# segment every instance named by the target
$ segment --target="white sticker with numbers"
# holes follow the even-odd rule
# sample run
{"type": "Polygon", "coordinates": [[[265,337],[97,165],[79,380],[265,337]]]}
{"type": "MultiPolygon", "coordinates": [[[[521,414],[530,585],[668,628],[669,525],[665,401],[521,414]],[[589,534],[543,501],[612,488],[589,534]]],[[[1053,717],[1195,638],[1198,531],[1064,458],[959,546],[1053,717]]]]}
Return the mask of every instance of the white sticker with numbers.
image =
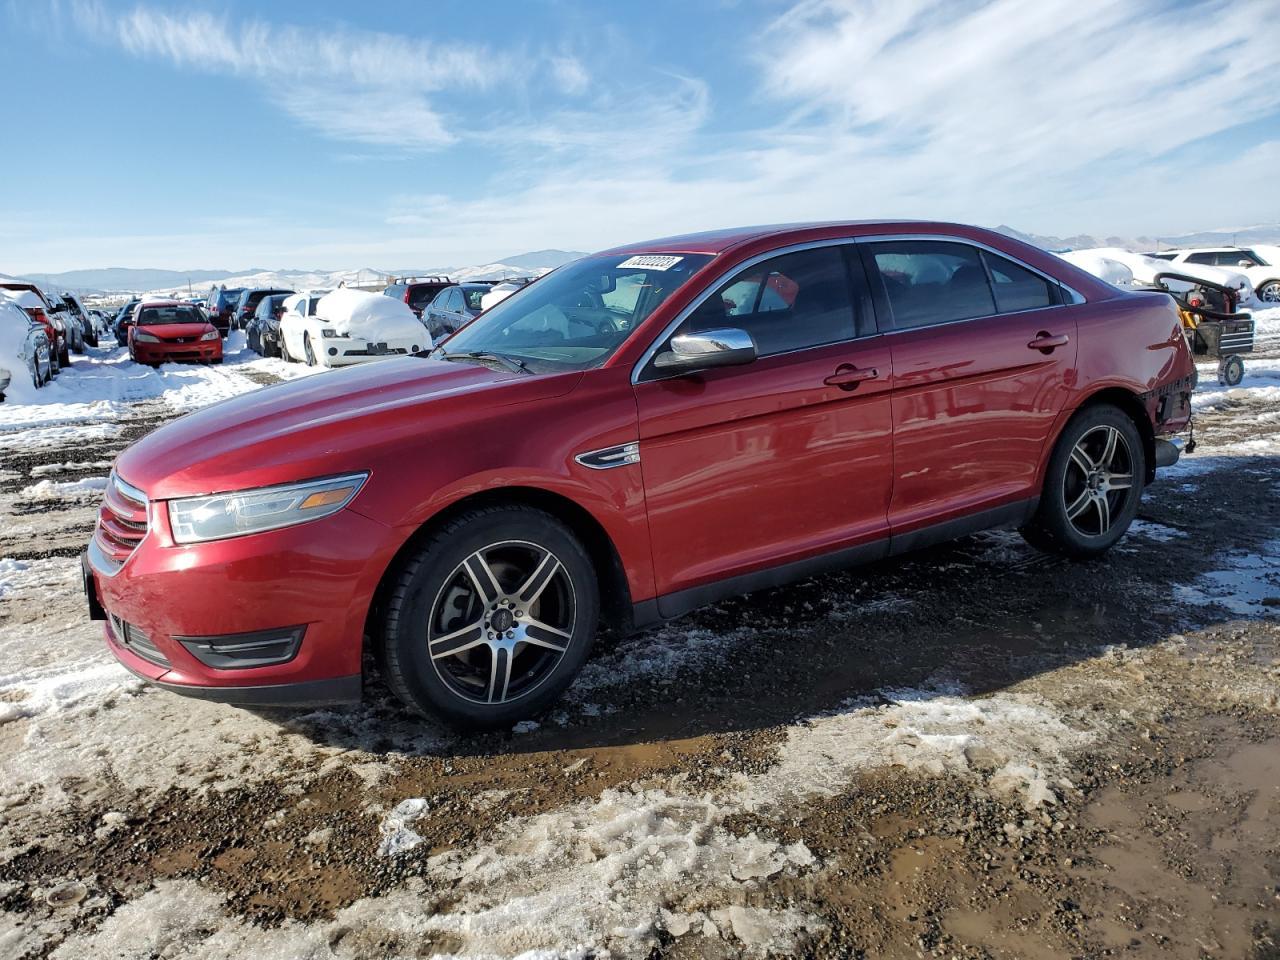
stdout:
{"type": "Polygon", "coordinates": [[[669,270],[683,260],[683,256],[659,255],[637,255],[629,258],[618,265],[617,269],[634,268],[661,271],[669,270]]]}

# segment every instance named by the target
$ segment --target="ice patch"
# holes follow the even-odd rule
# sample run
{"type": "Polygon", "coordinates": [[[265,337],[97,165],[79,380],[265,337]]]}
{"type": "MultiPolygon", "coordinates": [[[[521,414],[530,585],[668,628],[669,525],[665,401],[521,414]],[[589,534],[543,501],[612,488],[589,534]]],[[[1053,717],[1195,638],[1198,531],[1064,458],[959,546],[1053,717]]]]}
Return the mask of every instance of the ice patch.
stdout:
{"type": "Polygon", "coordinates": [[[411,798],[400,802],[383,821],[380,827],[381,837],[377,854],[382,857],[396,857],[417,847],[423,839],[407,825],[419,817],[427,810],[427,801],[422,798],[411,798]]]}
{"type": "Polygon", "coordinates": [[[113,465],[113,461],[105,460],[88,462],[78,462],[56,463],[40,465],[31,469],[30,474],[33,477],[54,475],[66,472],[79,471],[95,469],[109,469],[113,465]]]}
{"type": "Polygon", "coordinates": [[[1221,606],[1237,616],[1245,617],[1280,616],[1280,539],[1265,542],[1258,553],[1237,552],[1226,555],[1224,568],[1200,575],[1192,584],[1175,586],[1174,594],[1182,602],[1199,606],[1221,606]]]}

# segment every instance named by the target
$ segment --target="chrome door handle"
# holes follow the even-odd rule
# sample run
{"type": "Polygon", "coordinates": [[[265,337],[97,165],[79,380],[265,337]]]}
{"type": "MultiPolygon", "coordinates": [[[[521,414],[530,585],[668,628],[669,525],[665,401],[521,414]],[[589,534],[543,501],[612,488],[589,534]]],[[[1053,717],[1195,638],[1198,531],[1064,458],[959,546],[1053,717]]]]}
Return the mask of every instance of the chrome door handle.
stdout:
{"type": "Polygon", "coordinates": [[[841,364],[835,372],[824,379],[824,384],[838,387],[844,390],[853,390],[862,382],[878,378],[878,370],[874,368],[858,368],[851,364],[841,364]]]}
{"type": "Polygon", "coordinates": [[[1035,349],[1047,354],[1052,352],[1055,348],[1065,346],[1069,343],[1070,337],[1066,334],[1053,335],[1045,331],[1041,331],[1027,345],[1029,349],[1035,349]]]}

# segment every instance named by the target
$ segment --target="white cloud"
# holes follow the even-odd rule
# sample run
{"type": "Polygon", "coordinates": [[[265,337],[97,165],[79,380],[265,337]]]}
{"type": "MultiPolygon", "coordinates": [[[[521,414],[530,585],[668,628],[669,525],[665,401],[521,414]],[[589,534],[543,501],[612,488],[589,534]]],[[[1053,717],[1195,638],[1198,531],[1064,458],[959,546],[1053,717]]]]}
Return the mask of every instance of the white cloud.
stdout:
{"type": "Polygon", "coordinates": [[[586,69],[580,60],[570,55],[551,57],[550,63],[553,76],[559,89],[567,95],[577,95],[586,92],[590,84],[590,77],[586,69]]]}
{"type": "Polygon", "coordinates": [[[178,66],[245,77],[259,81],[266,96],[304,124],[334,139],[422,148],[445,146],[456,139],[433,101],[441,91],[480,90],[509,79],[522,65],[509,59],[499,60],[482,47],[461,43],[435,44],[399,36],[341,28],[307,29],[252,20],[239,23],[203,11],[173,13],[140,5],[124,14],[111,11],[96,0],[80,0],[72,16],[81,29],[104,42],[116,42],[131,55],[164,60],[178,66]]]}

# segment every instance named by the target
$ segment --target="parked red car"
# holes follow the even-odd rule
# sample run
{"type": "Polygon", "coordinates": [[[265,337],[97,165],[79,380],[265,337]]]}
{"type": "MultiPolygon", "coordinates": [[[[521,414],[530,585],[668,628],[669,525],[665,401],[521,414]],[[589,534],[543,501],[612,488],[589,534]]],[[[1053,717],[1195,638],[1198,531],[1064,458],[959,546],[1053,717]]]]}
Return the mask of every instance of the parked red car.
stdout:
{"type": "Polygon", "coordinates": [[[601,622],[631,630],[730,595],[779,585],[829,567],[880,558],[997,525],[1017,525],[1035,545],[1077,558],[1099,555],[1122,537],[1157,466],[1174,462],[1180,449],[1168,436],[1188,426],[1195,370],[1171,300],[1163,294],[1123,292],[1036,248],[987,230],[941,223],[861,222],[727,230],[622,247],[571,263],[499,303],[427,356],[401,358],[230,400],[162,427],[120,455],[85,562],[90,599],[114,654],[133,671],[174,691],[240,703],[311,703],[358,699],[364,643],[378,645],[392,689],[410,705],[467,726],[503,726],[548,706],[583,665],[601,622]]]}
{"type": "Polygon", "coordinates": [[[221,363],[223,358],[221,335],[202,310],[192,304],[173,300],[155,300],[139,303],[134,320],[128,327],[128,343],[131,359],[141,363],[155,365],[165,362],[192,361],[207,363],[221,363]]]}

